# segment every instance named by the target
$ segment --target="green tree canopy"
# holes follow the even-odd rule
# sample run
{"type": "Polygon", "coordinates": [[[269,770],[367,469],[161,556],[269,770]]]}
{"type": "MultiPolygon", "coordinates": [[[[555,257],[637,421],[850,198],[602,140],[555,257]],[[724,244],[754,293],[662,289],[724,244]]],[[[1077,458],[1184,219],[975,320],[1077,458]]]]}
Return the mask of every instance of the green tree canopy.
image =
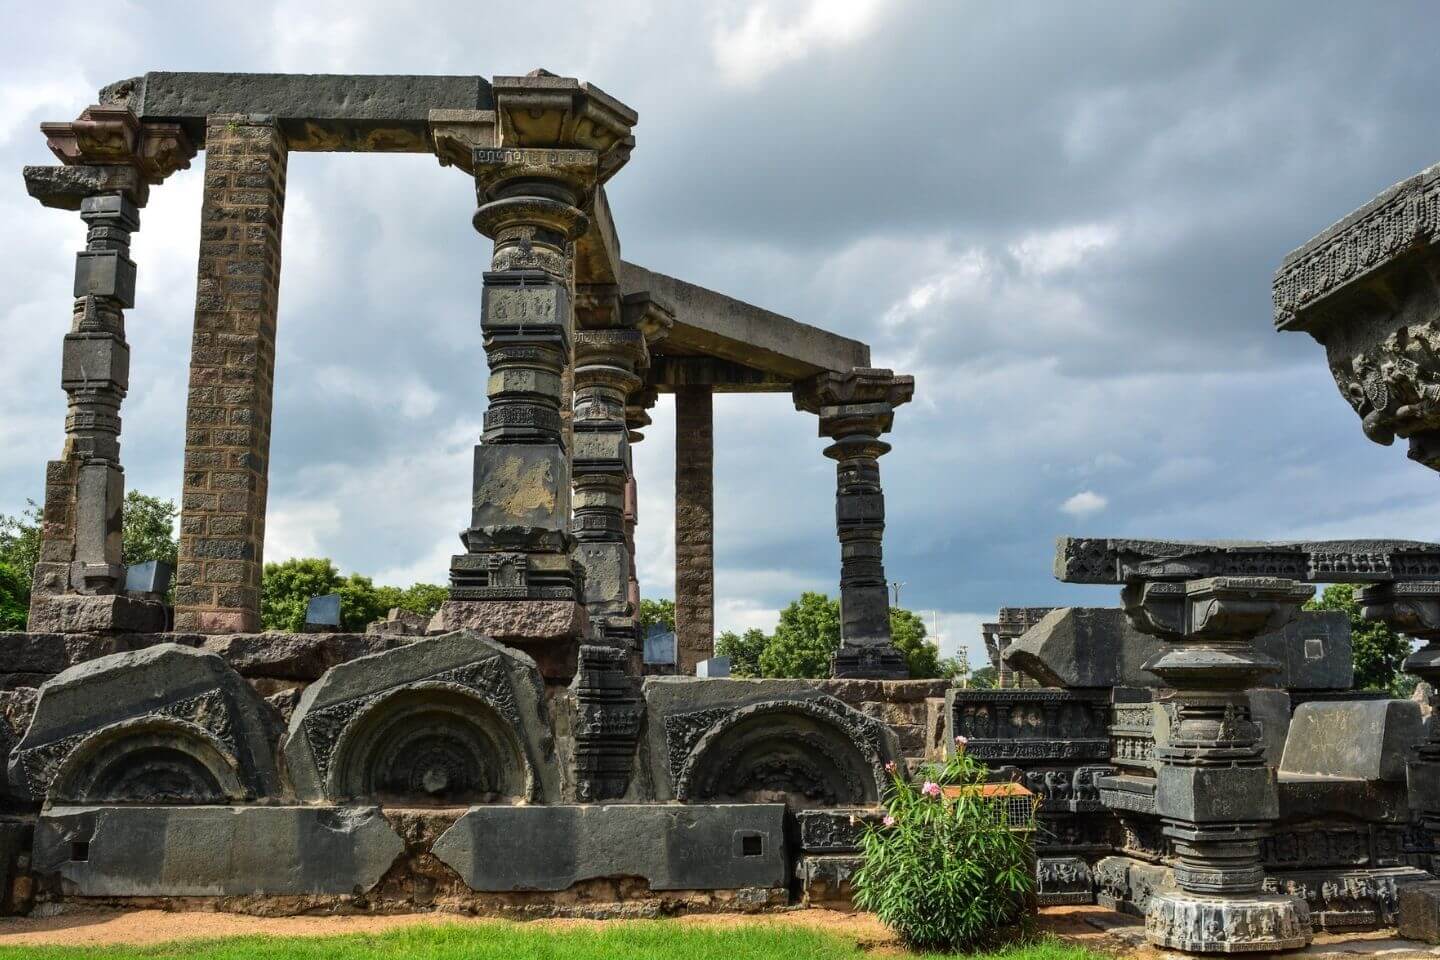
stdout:
{"type": "Polygon", "coordinates": [[[733,631],[722,632],[717,638],[715,648],[716,655],[730,658],[732,675],[738,677],[761,677],[760,657],[771,638],[758,628],[751,628],[739,635],[733,631]]]}
{"type": "Polygon", "coordinates": [[[128,565],[152,560],[165,562],[174,567],[177,562],[178,544],[175,527],[178,510],[174,501],[145,495],[137,490],[131,490],[126,493],[123,510],[122,531],[122,562],[128,565]]]}
{"type": "Polygon", "coordinates": [[[1347,615],[1351,621],[1355,688],[1382,690],[1407,697],[1415,681],[1402,672],[1402,663],[1411,650],[1409,640],[1382,622],[1366,620],[1363,616],[1352,585],[1338,584],[1328,586],[1318,598],[1305,604],[1305,609],[1341,611],[1347,615]]]}
{"type": "Polygon", "coordinates": [[[0,562],[0,631],[25,630],[28,616],[29,576],[23,574],[8,563],[0,562]]]}
{"type": "Polygon", "coordinates": [[[973,671],[969,679],[969,687],[973,689],[992,689],[996,687],[998,682],[998,672],[994,666],[986,666],[973,671]]]}
{"type": "Polygon", "coordinates": [[[766,677],[823,678],[829,675],[831,657],[840,644],[840,614],[838,602],[821,593],[806,592],[782,610],[775,632],[761,653],[759,659],[761,674],[766,677]]]}
{"type": "Polygon", "coordinates": [[[42,516],[41,508],[32,500],[28,500],[26,507],[19,516],[0,515],[0,561],[22,575],[26,585],[26,595],[28,604],[28,583],[39,557],[42,516]]]}
{"type": "Polygon", "coordinates": [[[446,587],[419,582],[407,588],[374,584],[370,577],[354,573],[343,577],[331,560],[324,558],[295,558],[284,562],[266,564],[262,573],[261,614],[264,629],[292,632],[302,630],[309,600],[316,596],[338,593],[341,599],[341,629],[350,632],[363,631],[368,624],[385,616],[391,608],[399,607],[428,617],[435,613],[448,594],[446,587]]]}
{"type": "Polygon", "coordinates": [[[911,678],[931,678],[941,676],[939,650],[937,645],[928,638],[926,628],[922,619],[918,614],[902,608],[891,607],[889,611],[892,641],[897,649],[905,656],[911,678]]]}
{"type": "Polygon", "coordinates": [[[673,600],[665,599],[642,599],[640,603],[639,616],[639,626],[642,636],[651,625],[661,624],[671,631],[675,631],[675,606],[673,600]]]}

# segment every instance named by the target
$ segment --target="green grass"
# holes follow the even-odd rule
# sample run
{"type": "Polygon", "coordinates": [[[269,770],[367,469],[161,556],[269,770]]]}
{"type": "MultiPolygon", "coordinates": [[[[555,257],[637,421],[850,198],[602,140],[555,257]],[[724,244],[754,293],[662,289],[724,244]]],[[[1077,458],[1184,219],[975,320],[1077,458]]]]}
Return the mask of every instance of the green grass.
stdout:
{"type": "MultiPolygon", "coordinates": [[[[0,960],[306,960],[592,960],[851,960],[870,956],[853,941],[833,934],[785,926],[738,925],[729,927],[699,927],[663,921],[617,921],[597,927],[560,929],[505,922],[464,925],[406,927],[379,934],[305,938],[246,937],[181,941],[145,947],[0,947],[0,960]]],[[[977,955],[988,960],[1101,960],[1095,953],[1054,940],[1041,940],[977,955]]]]}

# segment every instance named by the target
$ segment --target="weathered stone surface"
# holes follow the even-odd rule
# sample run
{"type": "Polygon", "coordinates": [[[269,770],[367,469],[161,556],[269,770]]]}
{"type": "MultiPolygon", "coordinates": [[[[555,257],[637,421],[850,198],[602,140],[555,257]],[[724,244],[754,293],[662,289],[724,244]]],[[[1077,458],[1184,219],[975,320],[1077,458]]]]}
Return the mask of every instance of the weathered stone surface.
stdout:
{"type": "Polygon", "coordinates": [[[825,371],[840,371],[869,366],[870,356],[866,345],[734,299],[723,294],[626,262],[621,265],[621,287],[627,293],[649,291],[674,307],[676,322],[667,342],[676,353],[697,353],[726,359],[764,371],[773,371],[791,382],[825,371]]]}
{"type": "Polygon", "coordinates": [[[675,426],[675,622],[678,674],[694,676],[696,664],[714,655],[714,562],[713,392],[704,387],[685,387],[676,391],[675,426]]]}
{"type": "Polygon", "coordinates": [[[1405,939],[1435,944],[1440,942],[1440,881],[1410,885],[1399,894],[1397,933],[1405,939]]]}
{"type": "Polygon", "coordinates": [[[625,796],[633,767],[644,709],[633,680],[626,674],[627,656],[625,651],[599,645],[582,645],[579,650],[580,669],[572,687],[574,710],[573,725],[575,798],[582,802],[619,799],[625,796]]]}
{"type": "Polygon", "coordinates": [[[386,618],[367,624],[366,635],[387,634],[406,636],[423,636],[427,631],[429,619],[421,614],[400,608],[393,608],[388,611],[386,618]]]}
{"type": "Polygon", "coordinates": [[[858,806],[876,803],[888,779],[883,766],[888,762],[904,763],[896,735],[887,726],[823,693],[807,681],[771,680],[696,679],[651,677],[642,684],[647,714],[642,753],[657,800],[740,802],[787,801],[795,810],[823,806],[858,806]]]}
{"type": "Polygon", "coordinates": [[[414,639],[391,634],[312,633],[306,634],[265,633],[264,634],[188,635],[183,642],[194,640],[200,649],[220,655],[243,676],[306,681],[318,680],[332,666],[412,643],[414,639]]]}
{"type": "Polygon", "coordinates": [[[88,197],[108,193],[122,193],[138,205],[143,205],[148,198],[148,187],[137,168],[127,165],[74,165],[70,166],[26,166],[23,171],[27,193],[47,207],[79,212],[83,200],[88,197]]]}
{"type": "Polygon", "coordinates": [[[28,626],[31,631],[38,633],[146,633],[164,630],[166,614],[163,604],[116,594],[90,596],[67,594],[48,597],[31,605],[28,626]]]}
{"type": "Polygon", "coordinates": [[[800,883],[803,902],[808,906],[830,906],[851,900],[853,889],[853,877],[863,864],[863,859],[857,855],[805,855],[799,858],[795,870],[796,876],[800,883]]]}
{"type": "Polygon", "coordinates": [[[29,911],[34,892],[30,871],[33,833],[33,825],[28,821],[0,821],[0,915],[10,915],[23,914],[29,911]]]}
{"type": "Polygon", "coordinates": [[[529,657],[465,630],[339,664],[306,690],[291,719],[284,749],[287,769],[297,795],[306,800],[379,800],[427,804],[528,800],[554,802],[560,798],[560,779],[540,675],[529,657]]]}
{"type": "Polygon", "coordinates": [[[780,804],[624,805],[472,808],[434,843],[433,854],[457,871],[470,887],[479,891],[564,890],[583,880],[605,877],[632,876],[644,878],[653,890],[767,888],[784,886],[788,882],[784,830],[785,807],[780,804]]]}
{"type": "Polygon", "coordinates": [[[543,676],[559,682],[569,682],[577,670],[577,652],[580,639],[590,634],[590,624],[585,606],[573,600],[545,600],[469,601],[450,600],[444,602],[428,627],[431,634],[461,630],[470,630],[521,651],[535,660],[543,676]]]}
{"type": "Polygon", "coordinates": [[[1411,701],[1379,700],[1342,702],[1312,702],[1299,705],[1292,718],[1279,773],[1344,778],[1373,781],[1404,782],[1406,774],[1405,762],[1413,748],[1425,738],[1419,707],[1411,701]]]}
{"type": "Polygon", "coordinates": [[[273,116],[285,132],[292,150],[429,152],[428,115],[431,109],[491,109],[494,105],[489,80],[476,76],[326,75],[233,73],[154,72],[109,86],[101,95],[125,102],[143,120],[165,119],[180,123],[198,144],[206,142],[206,116],[218,114],[263,114],[273,116]]]}
{"type": "Polygon", "coordinates": [[[1058,539],[1054,573],[1059,580],[1073,583],[1122,584],[1143,580],[1178,581],[1220,576],[1263,576],[1318,583],[1367,583],[1440,579],[1440,544],[1416,541],[1388,540],[1299,541],[1213,541],[1175,542],[1169,541],[1063,537],[1058,539]]]}
{"type": "Polygon", "coordinates": [[[1158,946],[1200,953],[1271,952],[1302,947],[1311,941],[1311,927],[1308,905],[1294,897],[1258,895],[1244,898],[1201,897],[1181,892],[1165,892],[1152,895],[1146,915],[1146,935],[1150,942],[1158,946]]]}
{"type": "MultiPolygon", "coordinates": [[[[1161,681],[1144,666],[1167,648],[1163,640],[1137,630],[1121,608],[1070,607],[1053,610],[1007,647],[1002,656],[1010,665],[1048,686],[1088,688],[1157,686],[1161,681]]],[[[1255,641],[1258,652],[1276,661],[1282,668],[1265,682],[1283,688],[1345,690],[1354,682],[1349,619],[1337,611],[1305,611],[1278,631],[1260,636],[1255,641]]]]}
{"type": "Polygon", "coordinates": [[[404,844],[376,807],[260,807],[87,806],[54,808],[40,818],[35,831],[34,871],[57,882],[66,896],[123,897],[342,895],[371,889],[405,848],[404,844]]]}
{"type": "Polygon", "coordinates": [[[277,795],[280,786],[272,751],[278,732],[270,707],[220,657],[173,644],[162,644],[138,651],[110,655],[69,668],[40,687],[33,720],[9,759],[9,781],[20,796],[53,802],[225,802],[277,795]]]}
{"type": "Polygon", "coordinates": [[[1093,903],[1095,899],[1091,870],[1087,862],[1079,857],[1069,856],[1065,857],[1042,857],[1037,860],[1036,869],[1037,886],[1036,891],[1037,904],[1044,906],[1093,903]]]}

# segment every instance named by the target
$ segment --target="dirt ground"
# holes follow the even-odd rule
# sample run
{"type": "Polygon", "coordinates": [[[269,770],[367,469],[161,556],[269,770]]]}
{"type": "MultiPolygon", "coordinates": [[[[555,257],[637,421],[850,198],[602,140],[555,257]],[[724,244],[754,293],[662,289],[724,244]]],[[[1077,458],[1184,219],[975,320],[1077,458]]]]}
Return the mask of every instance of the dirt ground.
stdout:
{"type": "MultiPolygon", "coordinates": [[[[229,913],[107,910],[67,912],[56,916],[0,919],[0,946],[49,945],[65,946],[150,945],[175,940],[249,935],[318,936],[379,932],[419,924],[482,924],[494,920],[446,913],[280,917],[271,918],[229,913]]],[[[1096,951],[1132,960],[1162,960],[1171,955],[1143,945],[1143,929],[1138,920],[1093,906],[1048,907],[1040,911],[1039,929],[1096,951]]],[[[849,938],[880,955],[904,953],[896,939],[870,914],[817,909],[800,909],[762,914],[688,914],[666,922],[704,926],[751,924],[817,928],[849,938]]],[[[1440,957],[1440,948],[1396,939],[1383,932],[1342,935],[1318,935],[1313,945],[1301,951],[1276,956],[1346,960],[1369,957],[1397,960],[1440,957]]],[[[602,924],[611,921],[578,919],[527,920],[542,927],[561,928],[602,924]]]]}

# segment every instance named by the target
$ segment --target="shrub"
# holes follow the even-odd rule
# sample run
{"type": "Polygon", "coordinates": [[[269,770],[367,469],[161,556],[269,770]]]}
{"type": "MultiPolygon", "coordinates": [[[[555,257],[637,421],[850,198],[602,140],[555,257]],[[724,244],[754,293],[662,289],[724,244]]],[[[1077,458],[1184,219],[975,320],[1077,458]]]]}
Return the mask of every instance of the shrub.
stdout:
{"type": "Polygon", "coordinates": [[[891,782],[884,802],[885,816],[881,825],[868,825],[862,839],[863,865],[854,877],[856,906],[873,912],[912,948],[948,950],[971,947],[992,940],[1000,931],[1029,922],[1034,882],[1032,839],[1034,822],[1017,831],[1007,822],[1005,804],[980,796],[977,788],[986,781],[987,768],[964,753],[964,738],[957,739],[958,752],[944,764],[924,764],[917,773],[922,786],[891,769],[891,782]]]}

